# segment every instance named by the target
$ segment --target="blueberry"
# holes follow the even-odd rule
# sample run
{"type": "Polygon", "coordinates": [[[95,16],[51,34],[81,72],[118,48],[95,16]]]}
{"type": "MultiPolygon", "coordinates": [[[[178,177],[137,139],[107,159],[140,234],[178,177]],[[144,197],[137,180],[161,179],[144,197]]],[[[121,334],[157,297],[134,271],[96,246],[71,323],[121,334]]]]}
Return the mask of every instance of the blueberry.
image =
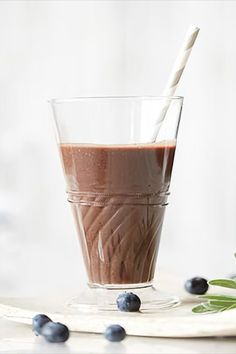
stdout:
{"type": "Polygon", "coordinates": [[[41,333],[48,342],[56,343],[65,342],[69,337],[69,332],[68,327],[61,323],[57,322],[58,323],[53,322],[49,322],[43,326],[42,331],[41,333]]]}
{"type": "Polygon", "coordinates": [[[199,277],[195,277],[190,279],[185,282],[185,290],[191,294],[200,295],[202,295],[206,293],[208,289],[208,283],[206,279],[199,277]]]}
{"type": "Polygon", "coordinates": [[[121,311],[128,312],[135,312],[139,311],[141,305],[141,301],[139,297],[131,292],[130,293],[124,292],[118,296],[117,301],[116,299],[118,309],[121,311]]]}
{"type": "Polygon", "coordinates": [[[112,342],[119,342],[123,340],[126,336],[126,332],[124,328],[121,326],[117,324],[113,325],[108,326],[104,334],[106,339],[112,342]]]}
{"type": "Polygon", "coordinates": [[[42,328],[46,323],[51,322],[51,319],[47,316],[43,314],[39,314],[35,316],[34,316],[32,320],[32,325],[33,331],[37,336],[41,334],[42,328]]]}

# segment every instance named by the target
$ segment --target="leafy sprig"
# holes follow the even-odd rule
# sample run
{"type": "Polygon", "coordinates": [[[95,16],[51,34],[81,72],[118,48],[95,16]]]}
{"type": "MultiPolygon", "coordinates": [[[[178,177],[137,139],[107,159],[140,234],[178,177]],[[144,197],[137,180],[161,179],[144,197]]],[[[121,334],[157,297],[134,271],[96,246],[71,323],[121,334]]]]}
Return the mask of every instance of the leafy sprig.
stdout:
{"type": "MultiPolygon", "coordinates": [[[[206,294],[199,297],[200,298],[208,301],[207,302],[202,303],[196,306],[192,309],[192,312],[197,313],[214,313],[232,309],[236,308],[236,296],[226,295],[210,295],[206,294]]],[[[236,279],[215,279],[208,282],[209,285],[217,286],[232,289],[236,289],[236,279]]],[[[236,253],[234,255],[236,258],[236,253]]]]}

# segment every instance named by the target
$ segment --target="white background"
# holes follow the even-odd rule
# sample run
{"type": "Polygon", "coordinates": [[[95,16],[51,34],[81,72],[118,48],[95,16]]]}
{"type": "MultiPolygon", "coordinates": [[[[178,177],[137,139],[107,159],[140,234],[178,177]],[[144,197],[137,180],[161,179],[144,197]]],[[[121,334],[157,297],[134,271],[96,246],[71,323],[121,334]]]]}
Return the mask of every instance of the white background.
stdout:
{"type": "Polygon", "coordinates": [[[235,101],[236,83],[236,2],[231,1],[0,1],[0,268],[0,293],[36,293],[40,291],[53,291],[72,286],[82,286],[86,279],[78,243],[76,239],[72,217],[66,201],[65,185],[50,120],[51,113],[46,99],[53,97],[66,97],[86,95],[160,95],[189,23],[194,23],[202,28],[177,93],[186,96],[172,180],[170,203],[167,210],[158,263],[158,267],[180,275],[184,279],[189,276],[202,275],[209,277],[228,275],[236,270],[236,265],[233,254],[236,249],[236,105],[235,101]]]}

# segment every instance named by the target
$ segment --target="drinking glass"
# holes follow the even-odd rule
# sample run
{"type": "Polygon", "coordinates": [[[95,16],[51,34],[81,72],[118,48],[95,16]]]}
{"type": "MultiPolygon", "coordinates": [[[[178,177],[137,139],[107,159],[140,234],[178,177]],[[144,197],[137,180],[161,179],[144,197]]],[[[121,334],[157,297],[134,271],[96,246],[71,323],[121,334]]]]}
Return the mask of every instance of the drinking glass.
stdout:
{"type": "Polygon", "coordinates": [[[131,291],[139,295],[142,302],[142,310],[151,311],[176,305],[179,300],[175,297],[160,293],[154,286],[153,282],[161,233],[167,201],[175,152],[177,136],[183,102],[183,97],[162,97],[84,97],[68,99],[54,99],[50,101],[52,106],[58,145],[66,181],[68,201],[70,203],[88,277],[88,287],[84,294],[71,301],[70,305],[78,308],[111,310],[115,308],[115,299],[120,292],[131,291]]]}

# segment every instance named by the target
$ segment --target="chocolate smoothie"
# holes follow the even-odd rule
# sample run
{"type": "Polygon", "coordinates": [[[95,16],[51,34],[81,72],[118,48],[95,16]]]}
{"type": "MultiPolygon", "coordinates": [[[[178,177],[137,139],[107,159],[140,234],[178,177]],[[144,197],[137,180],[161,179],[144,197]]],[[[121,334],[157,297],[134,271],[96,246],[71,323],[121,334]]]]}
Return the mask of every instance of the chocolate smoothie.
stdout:
{"type": "Polygon", "coordinates": [[[68,199],[71,203],[85,260],[87,270],[90,283],[102,285],[137,284],[149,282],[153,279],[164,214],[175,151],[175,141],[165,142],[160,143],[133,145],[98,145],[76,144],[61,144],[60,148],[67,182],[68,194],[68,199]]]}

